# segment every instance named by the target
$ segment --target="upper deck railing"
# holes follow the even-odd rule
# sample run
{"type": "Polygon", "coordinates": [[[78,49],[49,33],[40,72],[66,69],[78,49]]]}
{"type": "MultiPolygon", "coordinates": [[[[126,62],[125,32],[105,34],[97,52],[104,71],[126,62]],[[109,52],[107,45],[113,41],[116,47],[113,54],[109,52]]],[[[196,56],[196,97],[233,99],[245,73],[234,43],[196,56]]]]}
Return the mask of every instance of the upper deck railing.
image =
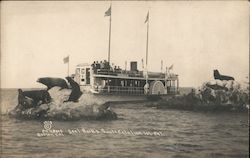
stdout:
{"type": "MultiPolygon", "coordinates": [[[[118,67],[115,66],[114,68],[110,66],[108,62],[104,62],[106,63],[94,63],[91,65],[94,73],[96,75],[105,75],[118,76],[131,77],[135,77],[144,78],[145,76],[144,72],[142,71],[134,70],[136,71],[127,70],[123,70],[118,67]]],[[[166,74],[161,72],[148,72],[148,78],[159,78],[164,79],[166,78],[166,74]]],[[[169,74],[168,77],[171,80],[176,80],[178,75],[174,74],[169,74]]]]}
{"type": "Polygon", "coordinates": [[[136,77],[143,77],[143,72],[141,71],[132,71],[118,70],[114,70],[100,69],[96,69],[98,70],[94,71],[94,74],[105,75],[121,76],[136,77]]]}
{"type": "MultiPolygon", "coordinates": [[[[98,87],[94,88],[95,91],[102,94],[113,94],[130,95],[145,95],[144,92],[144,88],[142,87],[126,86],[122,87],[124,86],[105,86],[104,88],[98,87]]],[[[167,93],[170,94],[176,94],[176,88],[174,87],[170,87],[172,88],[169,88],[167,93]]]]}

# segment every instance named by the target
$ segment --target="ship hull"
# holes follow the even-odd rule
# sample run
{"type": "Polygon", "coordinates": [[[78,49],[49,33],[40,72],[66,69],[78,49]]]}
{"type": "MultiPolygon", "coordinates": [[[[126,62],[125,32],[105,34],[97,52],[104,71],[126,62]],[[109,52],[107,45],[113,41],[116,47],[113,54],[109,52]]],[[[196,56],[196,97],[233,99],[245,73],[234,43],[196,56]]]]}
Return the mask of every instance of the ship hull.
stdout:
{"type": "Polygon", "coordinates": [[[140,103],[147,102],[158,101],[162,99],[171,98],[169,97],[177,96],[175,95],[140,95],[127,95],[109,94],[96,94],[88,92],[84,92],[84,99],[91,99],[92,101],[96,101],[100,103],[108,103],[106,102],[118,104],[127,103],[140,103]]]}

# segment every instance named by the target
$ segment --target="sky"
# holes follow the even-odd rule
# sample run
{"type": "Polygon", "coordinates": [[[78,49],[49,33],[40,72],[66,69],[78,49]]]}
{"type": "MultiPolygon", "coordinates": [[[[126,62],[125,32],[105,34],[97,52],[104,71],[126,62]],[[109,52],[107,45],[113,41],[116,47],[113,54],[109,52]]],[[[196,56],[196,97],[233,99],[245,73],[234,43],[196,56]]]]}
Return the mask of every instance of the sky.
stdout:
{"type": "MultiPolygon", "coordinates": [[[[145,61],[146,43],[146,31],[147,25],[144,23],[148,10],[150,15],[149,22],[149,46],[148,67],[149,71],[160,71],[162,59],[164,67],[174,65],[173,72],[179,74],[180,86],[185,87],[198,87],[204,82],[213,79],[213,69],[217,69],[223,74],[233,76],[238,81],[246,81],[249,74],[249,3],[245,1],[152,1],[114,1],[112,5],[111,55],[111,62],[124,68],[125,62],[138,61],[138,68],[142,69],[141,58],[145,61]]],[[[107,59],[108,49],[108,41],[109,17],[104,17],[104,13],[110,7],[110,2],[106,1],[95,1],[91,2],[85,1],[42,1],[3,1],[1,4],[1,88],[27,88],[44,87],[35,81],[40,77],[65,77],[67,74],[67,64],[63,64],[63,58],[70,54],[70,73],[74,73],[76,65],[80,63],[91,63],[96,60],[102,60],[107,59]]]]}

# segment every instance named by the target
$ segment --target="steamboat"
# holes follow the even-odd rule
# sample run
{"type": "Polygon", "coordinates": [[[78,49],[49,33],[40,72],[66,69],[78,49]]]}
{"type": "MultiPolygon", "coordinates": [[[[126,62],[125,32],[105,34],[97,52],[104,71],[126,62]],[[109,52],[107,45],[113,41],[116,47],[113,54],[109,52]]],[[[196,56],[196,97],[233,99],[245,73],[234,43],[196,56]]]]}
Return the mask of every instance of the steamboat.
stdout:
{"type": "Polygon", "coordinates": [[[95,94],[109,95],[138,96],[158,96],[175,95],[179,93],[179,82],[178,75],[172,72],[167,68],[165,72],[150,72],[137,69],[137,62],[135,61],[130,62],[130,70],[123,70],[117,66],[110,66],[109,61],[103,60],[105,61],[95,61],[91,64],[77,64],[74,76],[74,80],[81,86],[82,91],[89,92],[95,94]]]}
{"type": "Polygon", "coordinates": [[[142,60],[142,70],[138,70],[137,65],[137,61],[131,61],[129,70],[127,70],[127,62],[125,62],[125,71],[118,66],[114,66],[110,61],[111,34],[111,4],[109,8],[104,15],[109,17],[109,35],[108,56],[108,60],[100,61],[95,61],[89,64],[85,63],[77,65],[75,70],[74,79],[80,86],[82,91],[88,92],[97,95],[101,96],[108,95],[108,98],[112,100],[116,99],[121,100],[118,96],[122,96],[123,100],[125,96],[138,96],[136,98],[152,98],[156,98],[160,96],[168,96],[175,95],[179,93],[179,82],[178,75],[172,72],[173,65],[163,71],[162,67],[164,61],[161,61],[161,72],[152,72],[148,71],[148,59],[149,19],[149,11],[144,23],[147,23],[147,28],[146,55],[146,59],[145,68],[142,60]]]}

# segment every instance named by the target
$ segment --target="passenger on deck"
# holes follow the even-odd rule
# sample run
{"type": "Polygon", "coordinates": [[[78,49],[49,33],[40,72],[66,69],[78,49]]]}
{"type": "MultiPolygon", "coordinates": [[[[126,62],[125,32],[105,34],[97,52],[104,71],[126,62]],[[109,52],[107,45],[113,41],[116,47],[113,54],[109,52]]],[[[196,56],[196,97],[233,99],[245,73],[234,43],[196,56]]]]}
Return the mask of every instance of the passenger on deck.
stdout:
{"type": "Polygon", "coordinates": [[[108,63],[105,59],[104,62],[104,69],[108,69],[108,63]]]}
{"type": "Polygon", "coordinates": [[[117,72],[121,72],[122,69],[118,66],[117,70],[119,71],[117,72]]]}
{"type": "Polygon", "coordinates": [[[95,60],[92,65],[91,65],[94,71],[95,74],[97,72],[95,60]]]}
{"type": "Polygon", "coordinates": [[[104,65],[102,61],[100,61],[100,69],[104,69],[104,65]]]}
{"type": "Polygon", "coordinates": [[[96,65],[96,69],[100,69],[101,65],[100,67],[100,62],[99,64],[97,60],[96,65]]]}

